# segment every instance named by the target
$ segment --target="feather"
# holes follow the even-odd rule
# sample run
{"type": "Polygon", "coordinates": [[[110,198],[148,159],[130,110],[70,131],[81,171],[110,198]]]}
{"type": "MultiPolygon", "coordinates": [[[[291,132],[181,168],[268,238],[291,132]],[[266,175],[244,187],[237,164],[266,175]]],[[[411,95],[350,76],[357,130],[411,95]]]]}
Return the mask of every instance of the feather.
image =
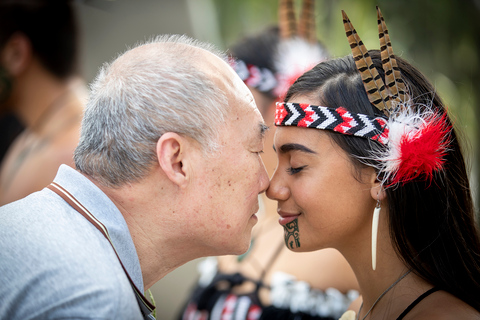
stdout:
{"type": "Polygon", "coordinates": [[[312,68],[319,63],[327,59],[328,55],[327,51],[318,43],[311,43],[299,37],[294,37],[294,38],[283,40],[279,43],[275,59],[275,66],[277,70],[277,79],[279,83],[275,89],[274,94],[279,97],[283,97],[293,82],[305,72],[312,68]]]}
{"type": "Polygon", "coordinates": [[[371,160],[372,159],[380,163],[379,172],[383,175],[382,180],[383,184],[389,186],[407,182],[418,178],[431,181],[434,173],[442,170],[443,166],[450,142],[450,137],[451,125],[448,124],[446,114],[439,114],[435,111],[431,110],[421,111],[416,112],[410,109],[404,108],[399,108],[397,113],[393,114],[390,118],[387,125],[389,129],[388,146],[386,149],[373,151],[371,160]]]}
{"type": "Polygon", "coordinates": [[[378,72],[374,66],[366,48],[354,28],[345,12],[342,9],[343,21],[345,30],[357,68],[361,74],[366,92],[371,103],[379,110],[388,110],[386,103],[389,98],[386,92],[386,88],[378,72]]]}
{"type": "Polygon", "coordinates": [[[288,39],[293,37],[297,35],[296,22],[293,0],[281,0],[279,6],[279,21],[280,37],[283,39],[288,39]]]}
{"type": "Polygon", "coordinates": [[[396,106],[392,106],[392,100],[396,100],[397,104],[404,102],[405,100],[406,89],[398,66],[394,55],[389,36],[387,27],[379,7],[377,6],[378,29],[381,49],[381,56],[383,67],[385,74],[385,80],[387,89],[390,93],[390,98],[387,104],[389,111],[396,106]]]}
{"type": "Polygon", "coordinates": [[[300,17],[299,26],[299,30],[298,35],[306,40],[311,43],[315,43],[317,41],[315,25],[314,4],[314,0],[304,0],[303,2],[302,11],[300,17]]]}

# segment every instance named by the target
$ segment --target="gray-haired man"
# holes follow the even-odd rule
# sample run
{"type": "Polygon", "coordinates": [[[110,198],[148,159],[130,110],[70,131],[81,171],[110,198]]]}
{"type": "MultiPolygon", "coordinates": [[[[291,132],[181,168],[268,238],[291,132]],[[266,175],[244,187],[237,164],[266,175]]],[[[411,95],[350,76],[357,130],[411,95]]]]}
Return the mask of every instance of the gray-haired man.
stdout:
{"type": "Polygon", "coordinates": [[[61,167],[53,183],[47,188],[0,209],[0,319],[62,318],[131,319],[149,318],[151,307],[142,293],[169,272],[188,261],[202,256],[244,253],[248,249],[252,227],[256,224],[257,196],[268,187],[268,177],[259,154],[263,148],[263,138],[266,127],[249,91],[228,64],[206,46],[185,37],[165,36],[130,50],[102,69],[94,83],[83,121],[80,141],[75,153],[76,170],[66,166],[61,167]]]}

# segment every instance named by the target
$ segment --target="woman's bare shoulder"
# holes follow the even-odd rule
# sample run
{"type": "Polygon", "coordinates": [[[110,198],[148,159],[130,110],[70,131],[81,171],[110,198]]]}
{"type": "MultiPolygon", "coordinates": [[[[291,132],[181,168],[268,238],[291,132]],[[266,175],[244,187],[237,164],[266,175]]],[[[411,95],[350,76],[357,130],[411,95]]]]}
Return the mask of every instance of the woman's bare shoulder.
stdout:
{"type": "Polygon", "coordinates": [[[480,312],[465,302],[445,291],[438,291],[424,299],[423,301],[413,308],[409,314],[405,318],[405,320],[412,319],[452,320],[463,319],[480,319],[480,312]]]}

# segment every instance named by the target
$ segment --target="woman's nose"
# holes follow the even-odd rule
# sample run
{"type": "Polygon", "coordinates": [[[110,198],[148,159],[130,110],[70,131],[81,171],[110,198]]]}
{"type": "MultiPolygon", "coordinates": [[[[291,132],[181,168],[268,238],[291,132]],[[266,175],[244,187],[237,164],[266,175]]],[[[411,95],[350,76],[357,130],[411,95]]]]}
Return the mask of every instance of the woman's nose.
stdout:
{"type": "Polygon", "coordinates": [[[266,193],[267,197],[273,200],[282,201],[286,200],[290,197],[290,192],[288,187],[281,177],[277,170],[276,170],[273,175],[270,181],[270,184],[266,191],[266,193]]]}

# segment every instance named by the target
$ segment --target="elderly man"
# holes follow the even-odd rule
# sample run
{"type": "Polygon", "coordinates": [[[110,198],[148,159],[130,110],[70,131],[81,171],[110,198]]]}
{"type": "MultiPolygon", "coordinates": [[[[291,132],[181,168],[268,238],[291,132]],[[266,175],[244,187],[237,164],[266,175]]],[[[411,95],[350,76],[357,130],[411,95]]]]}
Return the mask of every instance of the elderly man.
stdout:
{"type": "Polygon", "coordinates": [[[89,319],[149,319],[152,307],[142,293],[169,272],[188,261],[203,256],[244,253],[249,247],[251,231],[257,220],[258,195],[268,187],[268,177],[260,156],[266,127],[250,92],[225,61],[208,47],[186,37],[166,36],[130,50],[102,69],[94,83],[83,121],[80,141],[74,155],[76,170],[64,165],[59,170],[54,182],[46,189],[0,208],[0,319],[76,318],[89,319]]]}

